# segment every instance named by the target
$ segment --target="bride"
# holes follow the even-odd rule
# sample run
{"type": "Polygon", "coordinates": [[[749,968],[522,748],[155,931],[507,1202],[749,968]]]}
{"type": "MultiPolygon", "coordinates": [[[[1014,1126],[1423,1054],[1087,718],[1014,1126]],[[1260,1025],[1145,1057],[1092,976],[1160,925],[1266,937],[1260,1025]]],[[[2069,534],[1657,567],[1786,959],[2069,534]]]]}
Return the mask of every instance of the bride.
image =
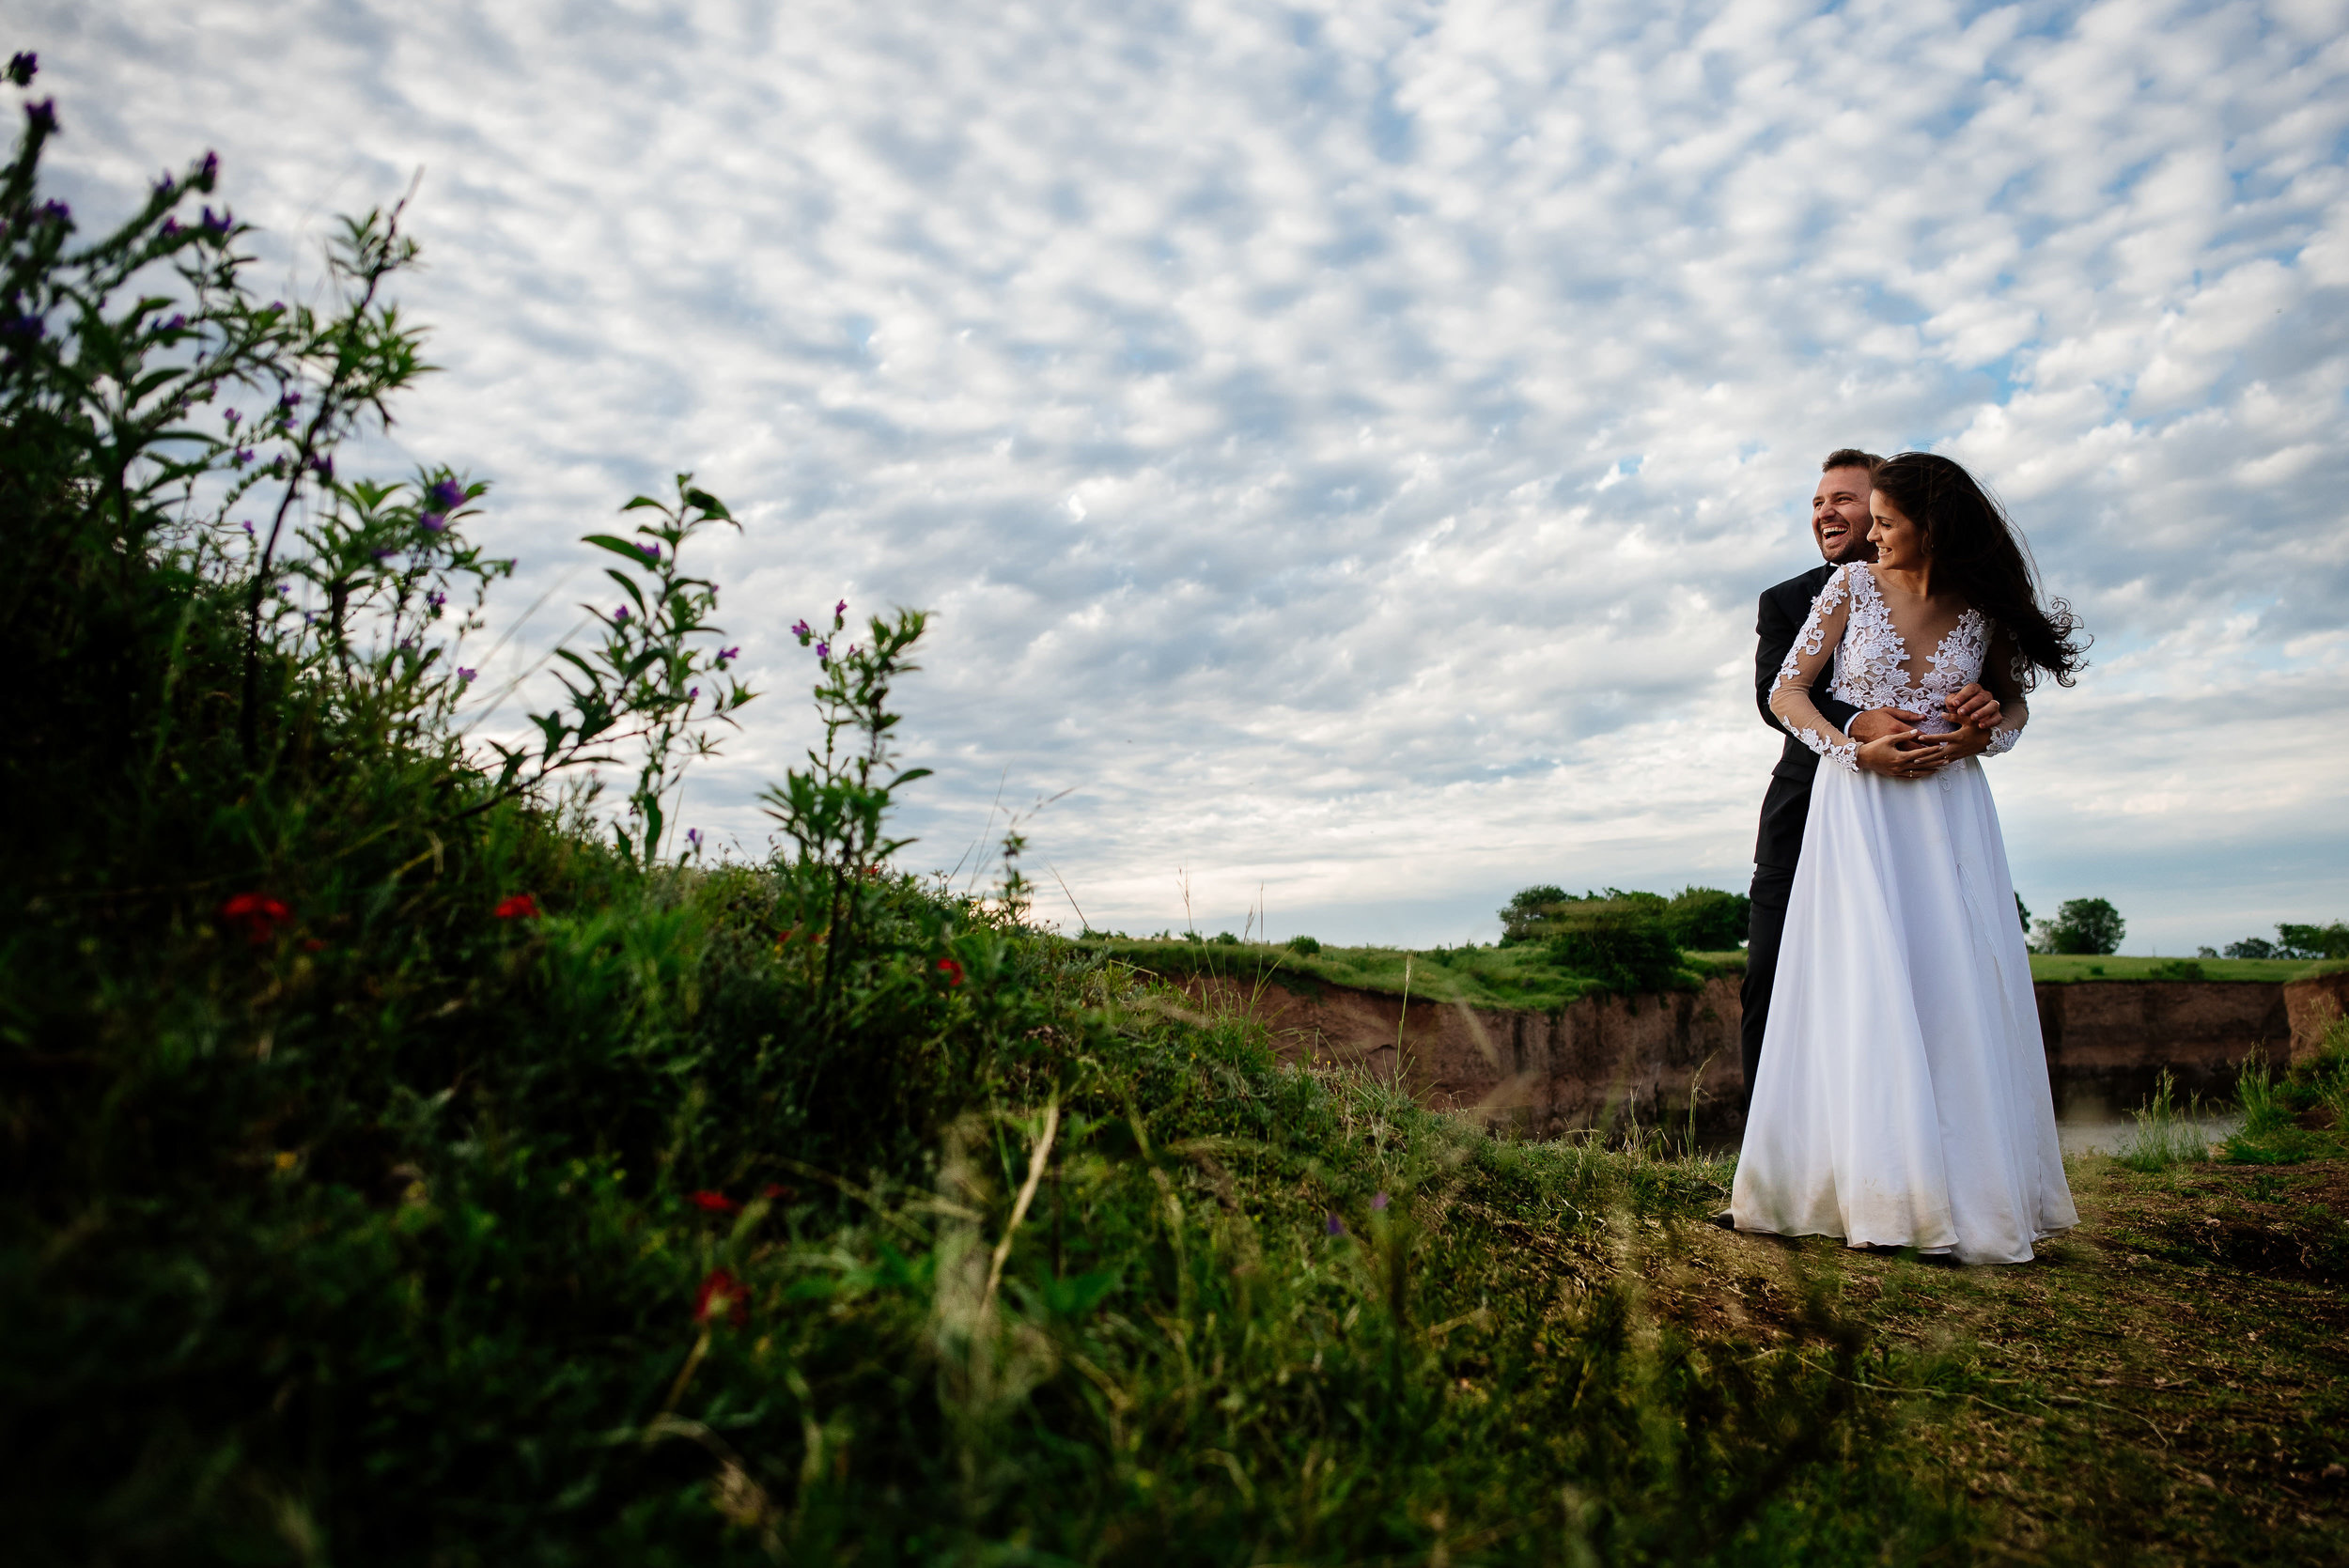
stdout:
{"type": "Polygon", "coordinates": [[[1841,1236],[1850,1245],[1897,1247],[1977,1264],[2030,1261],[2034,1241],[2077,1222],[2061,1163],[2032,985],[1999,823],[1981,764],[1965,755],[1919,778],[1894,776],[1938,760],[1958,726],[1943,716],[1945,697],[1977,679],[1999,701],[1986,753],[2011,750],[2029,717],[2024,696],[2043,673],[2068,687],[2085,661],[2077,621],[2062,599],[2042,606],[2022,544],[2002,511],[1958,463],[1929,453],[1890,458],[1875,475],[1870,505],[1876,561],[1843,565],[1822,587],[1771,691],[1771,711],[1824,759],[1812,797],[1730,1213],[1740,1231],[1841,1236]],[[1859,744],[1828,722],[1812,701],[1812,684],[1832,657],[1834,696],[1861,709],[1889,707],[1933,714],[1910,731],[1859,744]]]}

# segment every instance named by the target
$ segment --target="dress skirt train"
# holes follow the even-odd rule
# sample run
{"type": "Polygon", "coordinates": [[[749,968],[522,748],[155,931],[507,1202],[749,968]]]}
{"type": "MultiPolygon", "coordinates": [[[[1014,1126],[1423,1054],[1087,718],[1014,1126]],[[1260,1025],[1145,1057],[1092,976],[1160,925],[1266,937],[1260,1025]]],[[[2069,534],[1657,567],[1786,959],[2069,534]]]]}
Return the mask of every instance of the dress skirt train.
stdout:
{"type": "Polygon", "coordinates": [[[1813,787],[1731,1208],[1738,1229],[1950,1252],[1968,1264],[2028,1261],[2035,1240],[2078,1222],[2065,1182],[2034,995],[1997,815],[1981,766],[1968,758],[1919,782],[1821,767],[1813,787]]]}

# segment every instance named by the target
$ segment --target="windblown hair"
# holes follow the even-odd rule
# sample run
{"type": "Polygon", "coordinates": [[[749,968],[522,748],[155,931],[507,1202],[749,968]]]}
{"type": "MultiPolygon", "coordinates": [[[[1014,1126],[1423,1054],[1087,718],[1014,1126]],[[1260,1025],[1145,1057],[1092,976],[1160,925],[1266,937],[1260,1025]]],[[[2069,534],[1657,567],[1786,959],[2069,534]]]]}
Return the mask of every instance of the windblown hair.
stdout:
{"type": "Polygon", "coordinates": [[[1875,472],[1874,487],[1919,528],[1936,590],[1951,589],[2006,632],[2030,668],[2023,674],[2023,688],[2030,690],[2042,671],[2068,688],[2084,666],[2089,639],[2067,600],[2045,598],[2028,547],[1999,503],[1958,463],[1936,454],[1907,451],[1885,460],[1875,472]]]}
{"type": "Polygon", "coordinates": [[[1872,474],[1881,467],[1885,459],[1879,456],[1854,448],[1842,448],[1831,452],[1821,464],[1822,474],[1840,468],[1858,467],[1867,469],[1872,474]]]}

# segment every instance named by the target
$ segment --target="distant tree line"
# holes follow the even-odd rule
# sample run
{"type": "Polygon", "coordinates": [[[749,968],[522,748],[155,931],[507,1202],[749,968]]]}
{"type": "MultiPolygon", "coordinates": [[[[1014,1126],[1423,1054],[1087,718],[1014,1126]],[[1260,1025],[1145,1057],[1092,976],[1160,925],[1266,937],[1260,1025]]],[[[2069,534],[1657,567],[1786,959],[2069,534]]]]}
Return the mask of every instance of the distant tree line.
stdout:
{"type": "MultiPolygon", "coordinates": [[[[2227,945],[2222,955],[2230,958],[2329,959],[2349,958],[2349,923],[2336,921],[2325,925],[2280,923],[2276,927],[2278,938],[2273,942],[2260,937],[2248,937],[2227,945]]],[[[2200,956],[2221,957],[2220,952],[2205,946],[2200,950],[2200,956]]]]}

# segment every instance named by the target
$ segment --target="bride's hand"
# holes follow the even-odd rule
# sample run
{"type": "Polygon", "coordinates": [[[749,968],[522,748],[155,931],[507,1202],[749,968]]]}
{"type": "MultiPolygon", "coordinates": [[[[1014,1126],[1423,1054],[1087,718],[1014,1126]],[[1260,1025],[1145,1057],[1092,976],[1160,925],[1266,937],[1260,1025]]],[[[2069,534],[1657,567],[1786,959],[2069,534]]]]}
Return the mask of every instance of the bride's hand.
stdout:
{"type": "Polygon", "coordinates": [[[1859,768],[1894,779],[1914,780],[1931,776],[1939,763],[1928,759],[1941,748],[1922,742],[1914,729],[1905,728],[1859,744],[1854,757],[1859,768]]]}
{"type": "Polygon", "coordinates": [[[1931,770],[1966,758],[1981,755],[1987,751],[1993,736],[1990,729],[1968,722],[1954,731],[1928,737],[1930,742],[1918,755],[1927,760],[1931,770]]]}

